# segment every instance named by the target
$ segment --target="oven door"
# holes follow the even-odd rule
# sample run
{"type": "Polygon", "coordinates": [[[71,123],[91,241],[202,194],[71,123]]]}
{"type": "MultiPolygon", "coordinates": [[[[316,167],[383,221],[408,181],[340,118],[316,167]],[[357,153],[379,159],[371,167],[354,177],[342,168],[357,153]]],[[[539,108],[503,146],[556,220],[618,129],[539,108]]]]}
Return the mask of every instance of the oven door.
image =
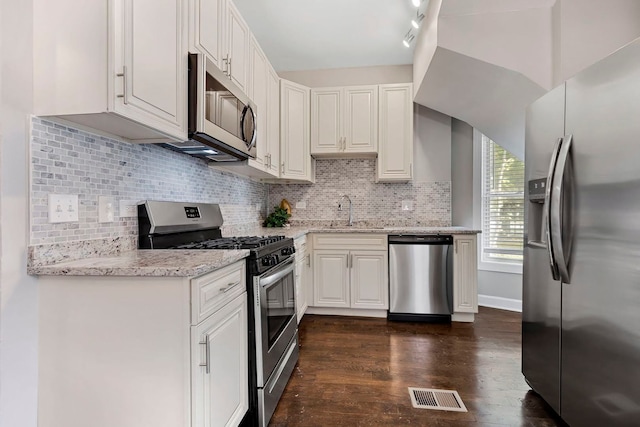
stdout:
{"type": "Polygon", "coordinates": [[[283,263],[278,265],[261,275],[254,278],[254,290],[256,297],[256,312],[255,316],[256,330],[257,382],[258,387],[263,387],[268,380],[286,350],[287,346],[295,335],[297,329],[295,296],[294,273],[295,266],[293,256],[283,263]]]}

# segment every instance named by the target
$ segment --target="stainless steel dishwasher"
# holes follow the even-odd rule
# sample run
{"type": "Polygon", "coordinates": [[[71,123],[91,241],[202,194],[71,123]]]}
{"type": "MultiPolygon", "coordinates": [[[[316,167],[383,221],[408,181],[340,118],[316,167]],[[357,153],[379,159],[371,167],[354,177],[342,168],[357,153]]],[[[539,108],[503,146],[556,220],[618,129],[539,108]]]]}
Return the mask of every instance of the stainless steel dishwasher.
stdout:
{"type": "Polygon", "coordinates": [[[450,321],[453,310],[453,237],[449,235],[389,235],[388,239],[389,249],[389,271],[390,305],[387,319],[394,320],[444,322],[450,321]]]}

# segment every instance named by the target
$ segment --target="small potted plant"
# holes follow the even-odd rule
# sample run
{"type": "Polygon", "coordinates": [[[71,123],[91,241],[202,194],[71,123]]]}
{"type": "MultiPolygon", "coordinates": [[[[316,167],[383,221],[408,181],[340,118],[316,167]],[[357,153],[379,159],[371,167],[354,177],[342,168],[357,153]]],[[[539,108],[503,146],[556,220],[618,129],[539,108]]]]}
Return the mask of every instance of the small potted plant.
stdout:
{"type": "Polygon", "coordinates": [[[288,219],[292,216],[284,207],[275,206],[273,211],[266,219],[263,224],[263,226],[268,227],[284,227],[288,223],[288,219]]]}

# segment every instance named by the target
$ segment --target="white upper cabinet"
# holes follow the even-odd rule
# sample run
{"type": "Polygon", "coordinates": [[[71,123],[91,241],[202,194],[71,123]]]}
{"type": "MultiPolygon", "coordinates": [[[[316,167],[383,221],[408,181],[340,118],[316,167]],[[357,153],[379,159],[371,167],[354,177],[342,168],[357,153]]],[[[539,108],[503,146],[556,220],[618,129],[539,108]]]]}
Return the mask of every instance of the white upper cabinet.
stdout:
{"type": "Polygon", "coordinates": [[[228,75],[245,93],[247,92],[248,70],[248,57],[250,34],[248,26],[232,1],[228,1],[227,8],[227,55],[223,60],[226,66],[226,71],[228,75]]]}
{"type": "Polygon", "coordinates": [[[268,106],[266,110],[267,120],[267,131],[266,135],[267,141],[267,153],[268,155],[266,167],[270,174],[279,178],[280,168],[280,78],[272,67],[268,66],[267,89],[268,106]]]}
{"type": "Polygon", "coordinates": [[[281,159],[281,169],[280,178],[299,181],[311,182],[315,181],[315,164],[310,155],[309,107],[310,88],[282,79],[281,84],[281,159]]]}
{"type": "Polygon", "coordinates": [[[192,53],[200,52],[205,54],[220,68],[222,68],[222,58],[226,53],[226,49],[224,45],[226,22],[226,8],[227,0],[190,0],[189,19],[189,48],[192,53]]]}
{"type": "Polygon", "coordinates": [[[249,94],[250,64],[250,46],[251,32],[232,0],[190,0],[189,15],[189,50],[193,53],[197,52],[206,54],[242,91],[249,94]]]}
{"type": "Polygon", "coordinates": [[[266,57],[253,37],[251,37],[251,41],[249,49],[250,65],[249,96],[255,104],[257,108],[256,114],[257,118],[257,132],[256,159],[249,159],[249,164],[254,167],[262,169],[267,162],[268,158],[267,129],[268,101],[268,63],[266,57]]]}
{"type": "Polygon", "coordinates": [[[412,84],[388,84],[379,86],[379,152],[377,162],[377,180],[382,182],[387,181],[408,181],[412,179],[413,148],[413,117],[412,84]]]}
{"type": "Polygon", "coordinates": [[[324,154],[331,154],[341,152],[343,143],[342,128],[342,88],[311,89],[311,142],[312,146],[311,151],[311,155],[324,154]]]}
{"type": "Polygon", "coordinates": [[[114,0],[107,2],[88,2],[80,0],[64,0],[53,2],[34,0],[34,113],[40,116],[57,116],[78,124],[120,136],[135,142],[161,142],[186,139],[186,96],[187,60],[186,13],[181,0],[114,0]]]}
{"type": "Polygon", "coordinates": [[[377,155],[378,86],[353,86],[351,87],[321,88],[311,90],[311,154],[320,157],[339,157],[346,154],[350,157],[355,154],[370,155],[377,155]]]}

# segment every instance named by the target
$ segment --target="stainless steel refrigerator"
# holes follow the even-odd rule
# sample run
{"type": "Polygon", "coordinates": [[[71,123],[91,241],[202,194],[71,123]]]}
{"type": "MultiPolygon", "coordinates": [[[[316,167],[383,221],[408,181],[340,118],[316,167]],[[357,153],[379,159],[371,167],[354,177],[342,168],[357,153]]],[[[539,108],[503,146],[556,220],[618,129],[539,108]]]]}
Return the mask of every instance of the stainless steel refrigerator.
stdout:
{"type": "Polygon", "coordinates": [[[528,383],[570,426],[640,426],[640,38],[575,76],[534,103],[528,108],[525,143],[526,181],[525,225],[522,371],[528,383]]]}

